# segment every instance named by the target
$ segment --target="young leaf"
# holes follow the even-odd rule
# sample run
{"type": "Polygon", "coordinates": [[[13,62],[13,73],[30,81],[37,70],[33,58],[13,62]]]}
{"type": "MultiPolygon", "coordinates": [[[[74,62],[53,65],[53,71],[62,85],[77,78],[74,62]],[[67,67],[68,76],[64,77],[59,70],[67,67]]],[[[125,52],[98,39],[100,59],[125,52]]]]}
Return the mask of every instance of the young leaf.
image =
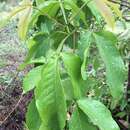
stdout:
{"type": "Polygon", "coordinates": [[[23,81],[23,92],[25,93],[31,90],[37,85],[41,78],[41,73],[43,66],[39,66],[37,67],[32,69],[25,77],[23,81]]]}
{"type": "Polygon", "coordinates": [[[63,53],[62,56],[62,58],[66,68],[71,80],[73,87],[74,97],[76,98],[80,98],[81,96],[81,92],[80,87],[82,87],[81,84],[81,73],[80,69],[81,67],[81,61],[79,57],[73,54],[68,54],[70,53],[66,54],[68,53],[63,53]]]}
{"type": "Polygon", "coordinates": [[[29,130],[39,130],[41,124],[41,120],[38,112],[36,107],[35,100],[34,98],[29,105],[28,108],[26,115],[26,124],[28,129],[29,127],[29,130]]]}
{"type": "Polygon", "coordinates": [[[89,32],[82,33],[80,37],[79,43],[78,46],[79,44],[78,49],[78,53],[81,58],[82,60],[83,58],[83,63],[81,67],[81,71],[82,77],[85,81],[87,77],[86,70],[86,65],[88,53],[90,45],[92,41],[92,33],[88,31],[89,32]]]}
{"type": "Polygon", "coordinates": [[[27,6],[26,9],[23,10],[20,14],[18,26],[18,34],[21,40],[25,40],[29,25],[30,20],[32,13],[32,4],[30,0],[24,0],[23,3],[23,5],[29,5],[31,6],[27,6]]]}
{"type": "Polygon", "coordinates": [[[123,86],[125,79],[125,67],[122,59],[115,45],[117,41],[115,36],[112,33],[103,31],[103,32],[96,33],[94,34],[97,46],[99,50],[99,52],[102,58],[105,63],[106,67],[106,74],[108,85],[110,86],[110,90],[112,95],[114,99],[118,101],[119,100],[122,98],[124,92],[124,88],[123,86]]]}
{"type": "Polygon", "coordinates": [[[44,65],[44,68],[42,72],[42,76],[41,80],[35,90],[36,101],[36,105],[43,123],[47,130],[61,130],[64,128],[66,119],[66,105],[64,91],[63,87],[61,85],[59,72],[58,67],[58,59],[57,57],[53,59],[50,59],[46,65],[44,65]]]}
{"type": "Polygon", "coordinates": [[[75,109],[70,120],[69,126],[69,130],[97,130],[97,129],[94,125],[93,127],[93,123],[92,125],[88,120],[88,118],[85,114],[85,113],[82,112],[79,108],[75,108],[75,109]]]}
{"type": "Polygon", "coordinates": [[[78,105],[81,109],[90,119],[93,123],[93,124],[97,125],[100,129],[101,130],[120,130],[117,124],[113,119],[109,110],[100,102],[95,100],[89,99],[82,99],[78,101],[78,105]]]}

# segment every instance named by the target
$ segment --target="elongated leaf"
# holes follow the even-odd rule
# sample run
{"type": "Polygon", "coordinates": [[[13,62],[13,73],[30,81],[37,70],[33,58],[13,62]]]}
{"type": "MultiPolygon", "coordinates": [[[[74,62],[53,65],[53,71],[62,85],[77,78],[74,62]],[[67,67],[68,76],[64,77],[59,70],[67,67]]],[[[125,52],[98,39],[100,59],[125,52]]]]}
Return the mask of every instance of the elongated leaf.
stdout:
{"type": "Polygon", "coordinates": [[[23,81],[23,92],[25,93],[31,90],[37,85],[41,78],[41,73],[43,66],[39,66],[35,68],[30,71],[25,77],[23,81]]]}
{"type": "Polygon", "coordinates": [[[95,4],[96,4],[97,8],[101,14],[104,18],[107,24],[113,29],[115,25],[115,22],[111,9],[105,4],[106,3],[100,0],[94,0],[95,4]]]}
{"type": "Polygon", "coordinates": [[[89,48],[92,41],[92,33],[90,32],[84,32],[86,33],[82,33],[80,37],[79,43],[78,46],[79,44],[78,49],[78,53],[80,56],[82,60],[83,58],[83,63],[81,67],[81,71],[82,77],[85,81],[87,77],[86,70],[86,65],[88,54],[89,48]]]}
{"type": "Polygon", "coordinates": [[[29,130],[39,130],[41,124],[41,120],[38,112],[36,107],[35,100],[34,98],[29,105],[28,108],[26,115],[26,124],[28,129],[29,127],[29,130]]]}
{"type": "Polygon", "coordinates": [[[76,109],[73,113],[71,118],[69,126],[70,126],[69,130],[97,130],[97,128],[92,125],[94,124],[92,124],[88,121],[88,117],[84,114],[86,113],[84,113],[78,108],[76,108],[76,109]]]}
{"type": "Polygon", "coordinates": [[[119,10],[120,6],[119,5],[114,3],[107,0],[104,0],[106,4],[110,6],[118,17],[121,18],[122,18],[122,13],[120,9],[119,10]]]}
{"type": "Polygon", "coordinates": [[[18,26],[18,34],[21,39],[21,40],[25,40],[29,25],[30,20],[32,13],[32,5],[30,4],[32,4],[30,0],[24,0],[23,3],[23,5],[31,5],[27,7],[25,7],[27,8],[23,10],[20,14],[18,26]]]}
{"type": "Polygon", "coordinates": [[[42,76],[41,80],[35,90],[36,99],[36,103],[39,113],[44,125],[45,126],[47,130],[61,130],[64,128],[66,119],[66,105],[64,91],[62,86],[61,85],[59,72],[58,67],[58,62],[57,58],[53,59],[50,59],[48,63],[44,66],[44,68],[42,72],[42,76]]]}
{"type": "Polygon", "coordinates": [[[99,23],[101,23],[101,16],[102,16],[108,25],[112,28],[114,28],[115,22],[113,15],[111,10],[104,1],[98,0],[94,0],[90,1],[88,0],[84,0],[82,1],[86,2],[91,11],[96,18],[99,23]]]}
{"type": "Polygon", "coordinates": [[[100,130],[120,130],[118,126],[114,120],[113,119],[109,110],[100,102],[95,100],[89,99],[82,99],[78,101],[78,104],[82,111],[90,118],[92,122],[100,128],[100,130]]]}
{"type": "Polygon", "coordinates": [[[112,95],[114,99],[119,100],[122,98],[124,92],[124,88],[123,86],[125,79],[125,67],[122,59],[115,45],[117,41],[116,42],[116,38],[112,33],[103,31],[104,32],[96,33],[94,34],[97,46],[99,50],[99,52],[102,58],[105,63],[106,67],[106,73],[108,74],[106,74],[108,85],[110,86],[110,90],[112,95]]]}
{"type": "Polygon", "coordinates": [[[5,13],[7,14],[3,13],[4,14],[0,13],[2,14],[0,15],[5,15],[1,17],[0,22],[0,28],[4,27],[7,23],[8,25],[8,23],[11,19],[11,18],[15,16],[20,12],[24,10],[29,6],[31,5],[25,5],[27,6],[23,5],[21,6],[20,6],[13,8],[14,9],[10,12],[5,13]]]}
{"type": "Polygon", "coordinates": [[[65,66],[69,75],[70,76],[73,87],[73,90],[75,98],[77,98],[81,97],[81,92],[80,87],[82,87],[81,84],[81,70],[80,72],[81,65],[81,61],[79,57],[73,54],[68,54],[70,53],[66,54],[68,53],[63,53],[62,56],[65,66]]]}

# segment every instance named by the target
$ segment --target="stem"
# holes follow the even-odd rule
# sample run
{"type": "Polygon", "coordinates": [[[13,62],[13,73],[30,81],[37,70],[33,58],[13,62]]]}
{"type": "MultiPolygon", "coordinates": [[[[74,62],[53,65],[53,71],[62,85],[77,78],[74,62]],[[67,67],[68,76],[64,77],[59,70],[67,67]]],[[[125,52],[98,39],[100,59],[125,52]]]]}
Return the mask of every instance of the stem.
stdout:
{"type": "Polygon", "coordinates": [[[75,33],[76,30],[74,30],[64,38],[61,42],[57,50],[57,53],[60,53],[66,40],[74,33],[75,33]]]}
{"type": "Polygon", "coordinates": [[[70,33],[69,26],[68,28],[68,23],[65,12],[63,5],[62,0],[59,0],[60,5],[61,9],[64,19],[66,26],[67,24],[67,29],[68,33],[70,33]]]}
{"type": "Polygon", "coordinates": [[[51,17],[47,14],[44,13],[46,12],[41,12],[43,11],[38,8],[34,6],[32,7],[37,10],[42,14],[40,15],[46,16],[53,21],[59,25],[65,27],[62,23],[59,22],[55,19],[51,17]]]}

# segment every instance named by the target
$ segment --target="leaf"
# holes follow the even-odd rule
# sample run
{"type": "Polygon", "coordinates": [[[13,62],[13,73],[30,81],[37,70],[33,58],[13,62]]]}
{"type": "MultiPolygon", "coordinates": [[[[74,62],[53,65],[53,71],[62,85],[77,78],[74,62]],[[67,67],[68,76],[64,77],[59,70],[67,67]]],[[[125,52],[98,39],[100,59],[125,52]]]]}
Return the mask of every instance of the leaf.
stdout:
{"type": "Polygon", "coordinates": [[[83,11],[81,10],[83,9],[81,9],[77,6],[73,0],[64,0],[64,4],[65,6],[69,6],[71,8],[73,16],[72,14],[72,18],[76,17],[76,16],[83,20],[84,23],[86,23],[85,15],[83,11]]]}
{"type": "Polygon", "coordinates": [[[41,124],[41,120],[38,112],[36,107],[35,100],[34,98],[29,105],[28,108],[26,115],[26,124],[29,130],[39,130],[41,124]]]}
{"type": "Polygon", "coordinates": [[[59,2],[57,1],[46,1],[44,2],[38,6],[37,6],[35,11],[32,16],[30,20],[30,26],[34,25],[35,24],[37,20],[40,15],[46,15],[50,17],[56,16],[55,15],[56,13],[59,8],[59,2]]]}
{"type": "Polygon", "coordinates": [[[81,84],[81,70],[80,72],[81,65],[81,61],[79,57],[73,54],[66,53],[62,53],[62,58],[65,65],[66,70],[67,68],[68,76],[69,74],[73,87],[73,91],[75,99],[76,98],[80,98],[81,96],[81,92],[80,87],[82,87],[81,84]]]}
{"type": "Polygon", "coordinates": [[[119,5],[114,3],[107,0],[105,0],[105,3],[112,8],[116,15],[120,18],[122,18],[122,13],[120,9],[119,10],[120,6],[119,5]]]}
{"type": "Polygon", "coordinates": [[[69,78],[65,78],[67,79],[62,80],[62,82],[61,82],[65,92],[66,100],[73,100],[74,95],[73,92],[72,88],[72,84],[69,78]]]}
{"type": "Polygon", "coordinates": [[[46,63],[46,61],[45,57],[41,56],[41,57],[33,59],[20,65],[19,69],[22,70],[28,65],[33,64],[42,64],[46,63]]]}
{"type": "Polygon", "coordinates": [[[97,125],[100,129],[101,130],[120,130],[117,124],[113,119],[109,110],[100,102],[95,100],[89,99],[82,99],[78,101],[78,105],[81,109],[90,119],[93,123],[93,124],[97,125]]]}
{"type": "Polygon", "coordinates": [[[43,123],[47,130],[61,130],[64,128],[66,119],[66,114],[67,116],[66,109],[66,105],[64,91],[63,87],[61,85],[59,72],[58,67],[58,59],[57,57],[53,59],[50,59],[46,65],[45,65],[43,70],[42,72],[42,76],[41,80],[35,90],[36,101],[36,105],[43,123]]]}
{"type": "Polygon", "coordinates": [[[96,18],[99,23],[101,23],[101,16],[99,15],[103,15],[102,16],[108,25],[113,29],[115,25],[115,21],[111,10],[104,1],[98,0],[91,0],[93,1],[86,0],[82,0],[87,3],[87,5],[93,14],[96,18]]]}
{"type": "Polygon", "coordinates": [[[32,4],[30,0],[24,0],[23,3],[23,5],[31,5],[27,7],[25,7],[27,8],[23,10],[20,14],[18,26],[18,34],[21,40],[25,40],[29,25],[30,20],[32,13],[32,4]]]}
{"type": "Polygon", "coordinates": [[[106,3],[100,0],[94,0],[95,3],[99,11],[104,18],[107,24],[113,29],[115,25],[115,21],[111,10],[107,5],[106,3]]]}
{"type": "MultiPolygon", "coordinates": [[[[11,18],[15,16],[20,12],[26,9],[29,5],[23,6],[25,5],[21,6],[20,6],[13,8],[14,9],[10,12],[5,13],[7,14],[3,13],[4,17],[2,16],[0,20],[0,28],[1,28],[8,24],[8,23],[11,19],[11,18]]],[[[2,15],[2,14],[1,13],[1,15],[2,15]]]]}
{"type": "Polygon", "coordinates": [[[39,5],[43,3],[44,2],[46,1],[44,0],[36,0],[36,4],[39,5]]]}
{"type": "Polygon", "coordinates": [[[25,93],[31,90],[37,85],[41,78],[41,73],[43,66],[39,66],[34,68],[33,68],[25,77],[23,81],[23,93],[25,93]]]}
{"type": "Polygon", "coordinates": [[[74,112],[72,113],[72,117],[71,117],[69,126],[69,130],[97,130],[96,127],[92,126],[94,125],[92,124],[88,121],[88,117],[78,108],[75,108],[74,112]]]}
{"type": "Polygon", "coordinates": [[[115,36],[111,33],[110,32],[102,31],[103,32],[96,33],[94,34],[97,46],[99,50],[99,52],[106,66],[106,75],[108,84],[110,88],[111,93],[114,99],[118,101],[122,98],[124,92],[124,88],[123,86],[125,79],[125,67],[122,59],[115,45],[116,45],[117,40],[115,36]]]}
{"type": "Polygon", "coordinates": [[[88,54],[89,48],[92,41],[92,33],[88,31],[89,32],[85,32],[81,34],[78,46],[78,53],[81,58],[82,60],[83,58],[83,63],[81,67],[81,71],[82,77],[85,81],[87,77],[86,70],[86,65],[88,54]]]}

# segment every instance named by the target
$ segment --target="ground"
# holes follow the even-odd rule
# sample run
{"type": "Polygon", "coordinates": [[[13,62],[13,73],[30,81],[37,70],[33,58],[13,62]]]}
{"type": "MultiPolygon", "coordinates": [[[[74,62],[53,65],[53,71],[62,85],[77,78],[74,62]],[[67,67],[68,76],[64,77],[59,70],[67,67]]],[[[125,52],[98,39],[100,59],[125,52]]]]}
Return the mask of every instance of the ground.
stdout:
{"type": "Polygon", "coordinates": [[[23,126],[25,119],[25,117],[26,107],[29,101],[28,99],[31,99],[32,95],[31,93],[27,94],[28,95],[21,96],[22,94],[22,80],[24,76],[27,72],[29,70],[25,70],[21,72],[18,72],[18,68],[21,63],[22,63],[26,53],[26,47],[24,43],[19,42],[19,41],[16,30],[15,21],[12,21],[10,24],[0,30],[0,130],[23,130],[23,126]]]}

